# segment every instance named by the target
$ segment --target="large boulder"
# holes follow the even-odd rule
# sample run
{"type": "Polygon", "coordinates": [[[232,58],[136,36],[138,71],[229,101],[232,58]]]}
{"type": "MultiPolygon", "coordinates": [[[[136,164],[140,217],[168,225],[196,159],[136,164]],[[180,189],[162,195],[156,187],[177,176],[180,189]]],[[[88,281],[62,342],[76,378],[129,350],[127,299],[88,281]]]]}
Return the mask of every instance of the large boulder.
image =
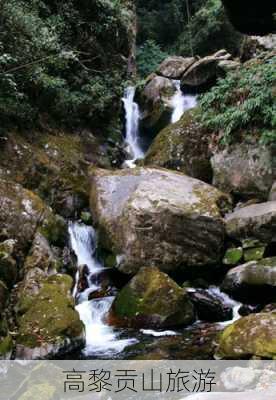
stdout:
{"type": "Polygon", "coordinates": [[[189,57],[185,58],[180,56],[171,56],[167,58],[160,64],[160,65],[157,70],[157,74],[170,79],[179,80],[181,79],[181,77],[184,73],[196,60],[194,57],[189,57]]]}
{"type": "Polygon", "coordinates": [[[144,164],[150,166],[157,166],[182,172],[192,177],[208,182],[212,180],[212,170],[210,160],[211,156],[209,148],[209,135],[200,124],[197,119],[198,110],[192,110],[184,113],[180,121],[169,125],[158,134],[151,145],[145,157],[144,164]]]}
{"type": "Polygon", "coordinates": [[[15,249],[17,258],[20,258],[29,247],[37,230],[40,230],[49,240],[53,244],[63,244],[65,240],[66,230],[66,225],[63,219],[55,215],[49,207],[36,195],[32,192],[23,188],[21,185],[8,181],[0,179],[0,236],[5,239],[11,239],[15,241],[15,249]]]}
{"type": "Polygon", "coordinates": [[[176,91],[175,83],[170,79],[153,74],[148,79],[144,87],[139,94],[139,103],[141,111],[141,117],[140,124],[141,128],[153,135],[157,134],[162,129],[170,123],[173,107],[171,100],[176,91]]]}
{"type": "Polygon", "coordinates": [[[181,86],[184,91],[188,89],[197,91],[204,90],[215,83],[219,75],[219,68],[218,66],[219,62],[231,59],[231,55],[224,50],[221,50],[214,54],[200,59],[195,62],[186,70],[182,76],[181,81],[181,86]]]}
{"type": "Polygon", "coordinates": [[[271,149],[267,147],[254,144],[240,143],[226,148],[225,150],[215,153],[211,160],[214,175],[213,178],[213,184],[222,190],[228,192],[245,199],[254,197],[266,200],[274,179],[273,155],[271,149]]]}
{"type": "Polygon", "coordinates": [[[16,358],[23,359],[28,359],[47,358],[54,355],[74,350],[84,345],[84,328],[77,312],[74,308],[74,303],[71,292],[73,281],[70,276],[57,274],[40,280],[38,289],[35,293],[30,287],[24,286],[20,292],[18,303],[16,307],[17,315],[18,334],[16,338],[16,358]]]}
{"type": "Polygon", "coordinates": [[[155,268],[149,268],[145,267],[140,269],[138,273],[121,291],[116,298],[113,307],[113,312],[122,324],[128,326],[162,328],[174,326],[182,326],[194,322],[194,314],[193,307],[188,295],[184,289],[180,287],[167,275],[155,268]]]}
{"type": "Polygon", "coordinates": [[[222,284],[222,290],[228,293],[233,297],[244,302],[257,303],[266,303],[275,300],[276,288],[276,257],[272,258],[268,258],[258,261],[252,261],[234,268],[228,272],[222,284]]]}
{"type": "Polygon", "coordinates": [[[134,274],[144,265],[155,266],[166,272],[175,270],[184,265],[191,266],[199,266],[215,264],[221,259],[221,254],[224,238],[224,223],[221,215],[230,207],[229,198],[212,186],[182,174],[162,169],[146,168],[137,168],[133,170],[109,171],[97,169],[92,170],[91,211],[100,233],[100,240],[103,246],[118,255],[118,268],[125,273],[134,274]]]}
{"type": "Polygon", "coordinates": [[[276,312],[272,312],[270,313],[266,313],[252,314],[237,321],[226,328],[221,336],[217,353],[219,357],[231,359],[240,359],[247,358],[250,356],[255,356],[265,358],[276,358],[276,312]]]}
{"type": "Polygon", "coordinates": [[[265,243],[276,242],[276,201],[272,201],[268,202],[250,205],[236,210],[226,216],[226,226],[227,234],[232,238],[241,241],[248,238],[253,238],[265,243]]]}

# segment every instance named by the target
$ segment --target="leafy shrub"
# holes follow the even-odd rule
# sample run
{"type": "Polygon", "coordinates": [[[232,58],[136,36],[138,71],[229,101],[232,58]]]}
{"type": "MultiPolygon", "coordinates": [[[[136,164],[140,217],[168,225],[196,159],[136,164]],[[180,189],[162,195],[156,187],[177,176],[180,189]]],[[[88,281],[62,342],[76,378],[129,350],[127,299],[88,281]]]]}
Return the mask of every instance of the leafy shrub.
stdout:
{"type": "Polygon", "coordinates": [[[158,66],[168,55],[168,54],[161,50],[159,46],[153,40],[148,40],[142,45],[137,49],[137,66],[138,72],[140,76],[144,77],[155,71],[158,66]]]}
{"type": "Polygon", "coordinates": [[[118,112],[126,64],[130,43],[130,16],[127,0],[70,0],[63,2],[56,0],[2,0],[0,7],[1,28],[0,33],[0,111],[1,125],[16,124],[24,127],[46,119],[47,123],[92,125],[96,129],[108,124],[118,112]]]}
{"type": "Polygon", "coordinates": [[[228,74],[225,79],[221,79],[215,87],[201,98],[200,105],[203,112],[202,117],[202,123],[209,129],[219,134],[223,144],[228,144],[238,139],[240,133],[255,134],[264,143],[272,143],[276,144],[276,104],[275,100],[276,82],[276,56],[265,61],[252,61],[246,64],[234,72],[228,74]]]}

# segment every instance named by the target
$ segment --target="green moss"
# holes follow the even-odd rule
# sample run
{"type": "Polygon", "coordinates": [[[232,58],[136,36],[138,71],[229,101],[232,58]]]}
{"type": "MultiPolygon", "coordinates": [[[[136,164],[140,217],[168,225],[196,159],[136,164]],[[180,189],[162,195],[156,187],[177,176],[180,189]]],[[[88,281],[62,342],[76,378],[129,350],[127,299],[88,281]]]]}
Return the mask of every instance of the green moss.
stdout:
{"type": "Polygon", "coordinates": [[[77,313],[74,309],[73,299],[69,295],[73,282],[71,277],[66,275],[54,275],[41,281],[41,287],[39,293],[34,296],[22,294],[18,306],[18,314],[22,315],[18,317],[19,333],[17,343],[23,344],[30,347],[40,346],[42,342],[53,343],[62,342],[65,337],[77,337],[82,334],[83,328],[77,313]]]}
{"type": "Polygon", "coordinates": [[[2,339],[0,339],[0,357],[4,357],[11,352],[13,347],[13,343],[12,339],[10,335],[9,335],[2,339]]]}
{"type": "Polygon", "coordinates": [[[225,358],[241,358],[249,356],[255,356],[267,358],[276,358],[276,313],[271,313],[265,313],[250,315],[239,320],[225,329],[222,334],[220,340],[218,352],[218,356],[225,358]]]}
{"type": "Polygon", "coordinates": [[[67,235],[67,228],[65,220],[59,216],[54,215],[50,215],[49,218],[48,218],[44,220],[42,225],[39,229],[40,233],[48,240],[51,245],[56,245],[62,247],[66,243],[67,235]]]}
{"type": "Polygon", "coordinates": [[[236,265],[242,260],[243,254],[243,249],[241,248],[228,248],[226,252],[224,257],[223,262],[226,265],[236,265]]]}
{"type": "Polygon", "coordinates": [[[244,257],[245,261],[255,261],[260,260],[263,258],[266,248],[266,246],[260,246],[262,247],[258,247],[250,249],[246,249],[244,252],[244,257]]]}

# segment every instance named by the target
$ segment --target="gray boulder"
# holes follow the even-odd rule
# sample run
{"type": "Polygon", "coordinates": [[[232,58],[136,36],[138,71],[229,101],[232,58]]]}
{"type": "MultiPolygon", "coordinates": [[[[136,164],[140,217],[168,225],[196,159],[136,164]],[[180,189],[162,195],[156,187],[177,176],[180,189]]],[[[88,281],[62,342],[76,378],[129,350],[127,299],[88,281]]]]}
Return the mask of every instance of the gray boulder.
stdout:
{"type": "Polygon", "coordinates": [[[215,264],[221,259],[221,254],[224,238],[224,223],[221,215],[230,207],[229,197],[213,187],[200,181],[178,173],[162,169],[146,168],[138,168],[133,170],[109,171],[96,169],[92,171],[91,209],[95,222],[98,226],[102,245],[107,249],[111,249],[118,256],[118,268],[125,273],[134,274],[144,265],[155,266],[166,272],[178,269],[181,265],[196,266],[215,264]]]}
{"type": "Polygon", "coordinates": [[[157,74],[167,78],[178,80],[179,80],[184,73],[196,60],[194,57],[190,57],[186,58],[178,56],[171,56],[167,58],[160,64],[160,65],[157,71],[157,74]]]}

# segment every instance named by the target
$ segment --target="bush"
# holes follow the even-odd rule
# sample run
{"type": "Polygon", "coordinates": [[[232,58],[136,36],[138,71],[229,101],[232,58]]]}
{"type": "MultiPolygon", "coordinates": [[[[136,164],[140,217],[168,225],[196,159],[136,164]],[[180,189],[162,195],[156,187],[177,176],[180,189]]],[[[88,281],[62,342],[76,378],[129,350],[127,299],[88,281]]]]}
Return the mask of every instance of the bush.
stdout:
{"type": "Polygon", "coordinates": [[[108,123],[118,111],[126,63],[130,45],[129,34],[130,17],[126,0],[70,0],[63,2],[56,0],[2,0],[0,7],[1,28],[0,33],[0,111],[1,125],[16,124],[23,127],[37,123],[41,120],[51,123],[76,125],[92,125],[96,129],[108,123]]]}
{"type": "Polygon", "coordinates": [[[158,66],[168,55],[167,53],[161,50],[159,46],[153,40],[148,40],[142,45],[137,49],[137,65],[138,73],[141,77],[145,77],[156,70],[158,66]]]}
{"type": "Polygon", "coordinates": [[[255,135],[262,142],[267,144],[270,143],[276,144],[276,104],[275,100],[276,82],[276,56],[263,61],[252,61],[246,64],[234,72],[228,74],[225,79],[221,79],[215,88],[201,97],[200,106],[203,112],[202,117],[202,123],[213,132],[218,134],[223,144],[228,144],[238,139],[241,133],[255,135]]]}

